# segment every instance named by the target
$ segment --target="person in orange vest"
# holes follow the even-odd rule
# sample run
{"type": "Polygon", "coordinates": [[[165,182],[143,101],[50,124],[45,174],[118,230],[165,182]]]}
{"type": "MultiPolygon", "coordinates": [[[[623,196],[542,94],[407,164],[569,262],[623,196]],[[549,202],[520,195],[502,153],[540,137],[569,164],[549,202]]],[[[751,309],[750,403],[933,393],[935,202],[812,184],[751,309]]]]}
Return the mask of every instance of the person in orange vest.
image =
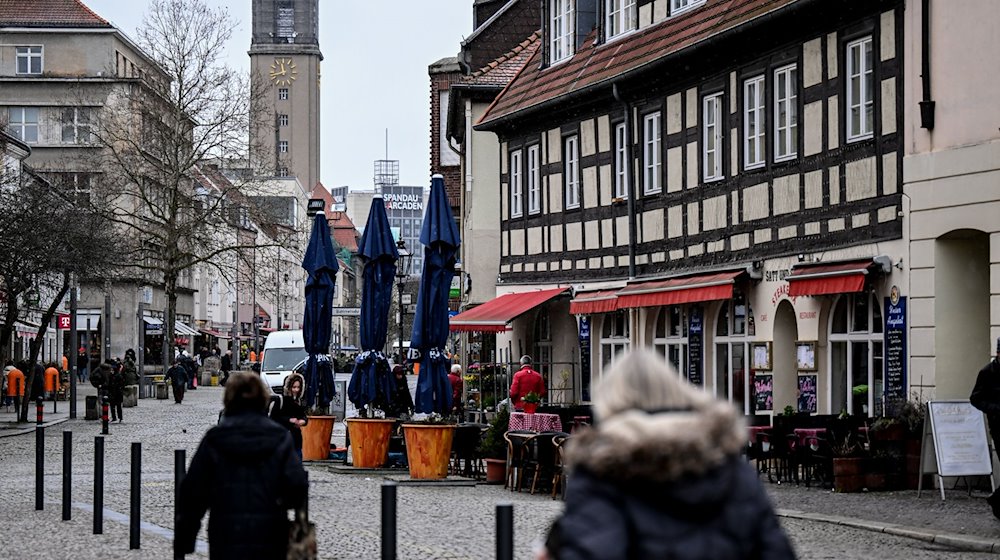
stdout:
{"type": "Polygon", "coordinates": [[[50,363],[44,373],[45,375],[45,380],[44,387],[46,392],[54,398],[56,393],[60,388],[60,371],[56,368],[54,363],[50,363]]]}
{"type": "Polygon", "coordinates": [[[249,355],[249,361],[252,363],[256,363],[257,359],[257,354],[254,350],[250,350],[249,355]]]}
{"type": "Polygon", "coordinates": [[[15,366],[13,366],[13,362],[9,362],[10,369],[7,373],[7,397],[12,398],[16,408],[20,409],[20,402],[25,393],[25,377],[22,371],[15,366]]]}
{"type": "Polygon", "coordinates": [[[68,357],[65,353],[61,359],[61,363],[62,371],[65,372],[69,372],[69,361],[68,357]]]}

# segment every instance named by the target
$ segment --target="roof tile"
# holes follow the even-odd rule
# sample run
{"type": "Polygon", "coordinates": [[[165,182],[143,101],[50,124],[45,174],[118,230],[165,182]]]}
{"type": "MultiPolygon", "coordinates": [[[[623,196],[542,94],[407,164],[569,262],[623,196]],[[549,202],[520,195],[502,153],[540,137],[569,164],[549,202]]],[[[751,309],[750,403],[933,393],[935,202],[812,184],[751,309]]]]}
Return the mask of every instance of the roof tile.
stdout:
{"type": "Polygon", "coordinates": [[[0,0],[0,26],[7,27],[15,26],[28,27],[100,27],[109,28],[113,27],[108,21],[99,16],[79,0],[0,0]]]}

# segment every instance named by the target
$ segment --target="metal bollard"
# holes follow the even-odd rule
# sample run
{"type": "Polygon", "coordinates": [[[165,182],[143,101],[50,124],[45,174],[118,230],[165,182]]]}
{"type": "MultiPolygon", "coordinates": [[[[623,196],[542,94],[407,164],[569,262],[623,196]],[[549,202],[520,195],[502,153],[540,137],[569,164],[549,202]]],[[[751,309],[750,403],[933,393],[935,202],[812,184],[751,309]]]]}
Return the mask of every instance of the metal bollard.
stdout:
{"type": "MultiPolygon", "coordinates": [[[[174,454],[175,462],[175,503],[174,526],[177,527],[178,510],[177,506],[179,499],[179,494],[180,488],[186,473],[186,451],[182,449],[176,449],[174,454]]],[[[177,560],[183,560],[184,555],[175,550],[174,557],[177,560]]]]}
{"type": "Polygon", "coordinates": [[[102,391],[101,398],[102,413],[101,417],[102,423],[102,435],[109,435],[109,400],[107,395],[102,391]]]}
{"type": "Polygon", "coordinates": [[[396,510],[397,502],[397,483],[389,481],[382,484],[381,491],[381,522],[382,526],[381,537],[381,560],[396,560],[397,556],[397,546],[396,542],[397,534],[397,514],[396,510]]]}
{"type": "Polygon", "coordinates": [[[44,509],[44,451],[45,439],[43,426],[36,426],[36,461],[35,470],[36,474],[35,481],[35,509],[40,511],[44,509]]]}
{"type": "Polygon", "coordinates": [[[63,431],[63,469],[62,492],[62,520],[66,521],[71,519],[71,500],[72,478],[72,445],[73,435],[72,431],[63,431]]]}
{"type": "Polygon", "coordinates": [[[140,549],[140,518],[141,514],[140,507],[141,477],[141,442],[132,442],[131,447],[131,490],[130,494],[131,498],[130,502],[129,545],[130,550],[136,549],[140,549]]]}
{"type": "Polygon", "coordinates": [[[104,437],[95,436],[94,461],[94,487],[93,510],[94,514],[93,525],[93,534],[103,534],[103,517],[104,477],[104,437]]]}
{"type": "Polygon", "coordinates": [[[513,560],[514,556],[513,549],[514,542],[513,529],[513,505],[509,503],[498,504],[496,508],[496,526],[497,530],[496,551],[496,556],[497,560],[513,560]]]}
{"type": "Polygon", "coordinates": [[[40,396],[36,396],[36,424],[41,425],[44,423],[43,398],[40,396]]]}
{"type": "Polygon", "coordinates": [[[57,414],[57,403],[58,399],[57,395],[57,391],[53,391],[52,396],[53,410],[53,414],[57,414]]]}

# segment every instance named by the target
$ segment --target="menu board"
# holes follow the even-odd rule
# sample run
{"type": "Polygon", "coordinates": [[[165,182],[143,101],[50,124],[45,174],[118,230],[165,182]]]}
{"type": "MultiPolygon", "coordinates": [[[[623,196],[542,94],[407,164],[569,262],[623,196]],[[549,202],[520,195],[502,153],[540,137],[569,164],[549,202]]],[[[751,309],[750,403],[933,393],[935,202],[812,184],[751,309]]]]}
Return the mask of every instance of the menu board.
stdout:
{"type": "Polygon", "coordinates": [[[591,373],[591,351],[590,330],[589,317],[582,315],[579,319],[579,328],[578,332],[580,348],[581,378],[581,400],[584,402],[590,402],[590,397],[591,381],[590,377],[591,373]]]}
{"type": "Polygon", "coordinates": [[[798,398],[797,402],[798,406],[798,412],[817,413],[817,375],[802,375],[798,376],[798,398]]]}
{"type": "Polygon", "coordinates": [[[906,297],[896,295],[894,304],[891,297],[885,297],[885,312],[884,339],[885,357],[884,362],[885,396],[886,400],[906,400],[907,366],[906,354],[907,350],[906,323],[906,297]]]}
{"type": "Polygon", "coordinates": [[[688,347],[688,379],[691,383],[699,386],[703,384],[703,321],[702,308],[699,306],[693,306],[689,312],[688,347]]]}
{"type": "Polygon", "coordinates": [[[987,442],[984,415],[967,400],[928,401],[928,415],[934,443],[938,476],[971,476],[992,474],[992,464],[989,447],[987,442]]]}
{"type": "Polygon", "coordinates": [[[755,411],[769,411],[773,410],[773,376],[769,374],[763,375],[759,374],[754,377],[753,388],[754,392],[755,411]]]}

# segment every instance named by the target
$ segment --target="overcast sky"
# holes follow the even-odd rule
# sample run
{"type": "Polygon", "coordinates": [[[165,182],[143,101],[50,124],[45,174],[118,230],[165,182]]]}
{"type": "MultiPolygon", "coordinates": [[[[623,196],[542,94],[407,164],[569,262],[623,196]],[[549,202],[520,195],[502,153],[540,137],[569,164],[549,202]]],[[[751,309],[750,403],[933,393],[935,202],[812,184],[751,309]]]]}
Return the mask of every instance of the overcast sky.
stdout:
{"type": "MultiPolygon", "coordinates": [[[[320,48],[324,56],[322,65],[321,180],[326,187],[348,185],[355,189],[372,189],[373,161],[386,157],[385,131],[389,130],[389,159],[400,160],[400,182],[405,185],[429,185],[429,88],[428,65],[442,58],[457,55],[462,38],[472,33],[472,0],[320,0],[320,48]]],[[[203,0],[212,7],[228,6],[236,25],[228,50],[229,65],[249,71],[251,16],[250,1],[203,0]]],[[[94,11],[133,38],[148,5],[148,0],[82,0],[94,11]]]]}

